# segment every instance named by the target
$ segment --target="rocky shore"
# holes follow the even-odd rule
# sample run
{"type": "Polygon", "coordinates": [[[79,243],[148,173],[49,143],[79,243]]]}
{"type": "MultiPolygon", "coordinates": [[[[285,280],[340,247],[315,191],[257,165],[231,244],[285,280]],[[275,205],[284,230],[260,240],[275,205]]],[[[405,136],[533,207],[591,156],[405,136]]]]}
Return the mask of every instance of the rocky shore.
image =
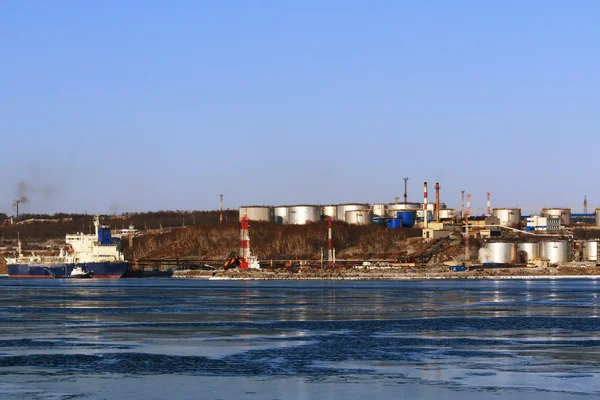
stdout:
{"type": "Polygon", "coordinates": [[[523,267],[497,268],[473,268],[467,271],[457,272],[452,271],[446,266],[424,266],[405,268],[398,267],[365,269],[351,268],[306,268],[293,271],[282,269],[241,270],[233,269],[226,271],[177,271],[173,276],[179,278],[199,278],[219,280],[415,280],[438,279],[529,279],[552,278],[600,278],[600,267],[576,267],[572,266],[527,268],[523,267]]]}

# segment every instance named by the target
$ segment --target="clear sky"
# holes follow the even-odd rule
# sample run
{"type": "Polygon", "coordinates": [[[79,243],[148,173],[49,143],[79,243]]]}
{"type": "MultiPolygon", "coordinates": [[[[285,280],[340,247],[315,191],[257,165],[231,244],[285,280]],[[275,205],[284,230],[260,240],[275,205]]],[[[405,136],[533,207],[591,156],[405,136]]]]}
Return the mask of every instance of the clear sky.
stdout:
{"type": "Polygon", "coordinates": [[[12,213],[20,182],[30,200],[23,212],[116,212],[170,209],[217,209],[220,192],[225,196],[225,207],[235,208],[242,204],[272,204],[360,202],[391,202],[403,193],[403,176],[409,176],[409,200],[422,200],[422,182],[442,185],[442,201],[459,207],[461,189],[473,194],[473,207],[485,207],[485,193],[490,190],[494,206],[566,206],[581,207],[586,193],[591,207],[600,206],[598,151],[600,109],[600,1],[319,1],[131,1],[48,1],[8,0],[0,2],[0,212],[12,213]]]}

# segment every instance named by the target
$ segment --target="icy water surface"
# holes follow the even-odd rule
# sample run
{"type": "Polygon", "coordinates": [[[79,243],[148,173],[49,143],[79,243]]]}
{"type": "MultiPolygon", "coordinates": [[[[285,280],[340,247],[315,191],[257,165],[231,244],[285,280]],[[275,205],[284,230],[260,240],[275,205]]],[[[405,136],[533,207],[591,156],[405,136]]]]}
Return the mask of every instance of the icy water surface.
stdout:
{"type": "Polygon", "coordinates": [[[168,279],[74,280],[20,280],[0,278],[0,399],[104,399],[127,398],[154,399],[226,399],[249,398],[272,399],[441,399],[521,398],[536,399],[594,398],[600,395],[600,337],[598,280],[434,281],[383,282],[371,281],[276,281],[242,282],[168,279]]]}

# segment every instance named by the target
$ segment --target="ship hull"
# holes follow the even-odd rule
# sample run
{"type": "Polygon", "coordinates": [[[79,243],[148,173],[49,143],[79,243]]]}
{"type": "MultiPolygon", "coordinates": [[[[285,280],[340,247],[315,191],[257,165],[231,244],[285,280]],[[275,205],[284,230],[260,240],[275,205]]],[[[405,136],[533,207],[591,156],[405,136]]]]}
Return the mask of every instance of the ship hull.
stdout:
{"type": "MultiPolygon", "coordinates": [[[[62,263],[42,264],[31,263],[27,264],[8,264],[8,274],[10,278],[47,278],[51,279],[57,277],[68,276],[76,265],[72,263],[62,263]]],[[[91,262],[89,263],[82,263],[78,264],[84,271],[93,272],[93,279],[117,279],[122,277],[127,270],[128,262],[91,262]]]]}

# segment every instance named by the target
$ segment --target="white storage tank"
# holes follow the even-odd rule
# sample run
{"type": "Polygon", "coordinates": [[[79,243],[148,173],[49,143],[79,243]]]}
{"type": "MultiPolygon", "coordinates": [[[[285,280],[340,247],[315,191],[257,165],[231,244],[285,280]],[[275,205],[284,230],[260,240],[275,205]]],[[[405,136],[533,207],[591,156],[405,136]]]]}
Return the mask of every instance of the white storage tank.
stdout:
{"type": "Polygon", "coordinates": [[[560,218],[562,225],[567,226],[571,225],[571,208],[542,208],[541,213],[542,217],[553,218],[560,218]]]}
{"type": "Polygon", "coordinates": [[[488,242],[486,247],[487,249],[487,262],[492,263],[505,264],[509,263],[513,263],[517,261],[517,248],[516,243],[508,242],[488,242]]]}
{"type": "Polygon", "coordinates": [[[346,204],[341,204],[337,205],[336,218],[336,220],[341,221],[345,221],[345,216],[347,211],[361,210],[368,209],[370,208],[369,204],[363,203],[350,203],[346,204]]]}
{"type": "Polygon", "coordinates": [[[368,225],[372,223],[373,219],[373,214],[370,209],[364,209],[362,210],[354,210],[346,211],[345,218],[346,223],[356,225],[368,225]]]}
{"type": "MultiPolygon", "coordinates": [[[[427,207],[428,210],[431,211],[435,211],[435,200],[431,202],[428,202],[427,207]]],[[[448,206],[444,203],[440,203],[440,210],[446,209],[447,207],[448,206]]],[[[420,206],[421,210],[423,207],[422,203],[420,206]]]]}
{"type": "Polygon", "coordinates": [[[558,264],[562,262],[567,262],[572,261],[572,246],[571,242],[567,241],[549,241],[545,242],[540,242],[540,257],[544,258],[549,260],[550,264],[558,264]]]}
{"type": "Polygon", "coordinates": [[[531,263],[535,259],[540,257],[540,246],[539,242],[524,242],[522,243],[518,243],[517,248],[519,255],[519,261],[523,263],[531,263]]]}
{"type": "Polygon", "coordinates": [[[273,222],[273,211],[271,207],[265,206],[242,206],[239,210],[239,219],[241,220],[244,215],[246,215],[250,221],[262,221],[273,222]]]}
{"type": "Polygon", "coordinates": [[[444,221],[445,220],[450,220],[454,219],[457,215],[456,214],[456,210],[454,209],[441,209],[440,207],[440,220],[444,221]]]}
{"type": "Polygon", "coordinates": [[[278,207],[274,207],[274,222],[280,224],[288,224],[288,213],[289,211],[288,206],[276,206],[278,207]]]}
{"type": "Polygon", "coordinates": [[[583,242],[583,261],[596,262],[598,261],[598,240],[588,240],[583,242]]]}
{"type": "Polygon", "coordinates": [[[500,221],[500,225],[514,228],[518,228],[521,220],[521,208],[492,208],[492,216],[497,217],[500,221]]]}
{"type": "Polygon", "coordinates": [[[383,204],[379,203],[381,204],[374,204],[371,206],[372,212],[374,217],[383,218],[387,217],[387,204],[383,204]]]}
{"type": "Polygon", "coordinates": [[[288,207],[288,224],[301,225],[312,222],[316,222],[320,221],[321,217],[321,210],[320,206],[314,205],[296,205],[288,207]]]}
{"type": "Polygon", "coordinates": [[[406,203],[390,203],[386,204],[386,209],[388,217],[395,218],[398,212],[409,210],[413,210],[424,209],[421,203],[408,202],[406,203]]]}
{"type": "Polygon", "coordinates": [[[323,207],[322,205],[322,210],[321,215],[322,213],[323,218],[331,218],[336,219],[337,213],[337,206],[335,205],[324,205],[323,207]]]}

